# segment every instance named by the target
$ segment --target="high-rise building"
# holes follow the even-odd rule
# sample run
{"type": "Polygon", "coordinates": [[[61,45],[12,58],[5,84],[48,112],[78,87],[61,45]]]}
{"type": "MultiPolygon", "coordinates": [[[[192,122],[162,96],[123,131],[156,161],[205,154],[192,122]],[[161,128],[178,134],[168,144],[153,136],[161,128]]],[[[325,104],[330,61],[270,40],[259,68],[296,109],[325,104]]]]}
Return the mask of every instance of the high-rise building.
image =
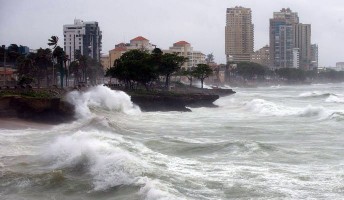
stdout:
{"type": "Polygon", "coordinates": [[[293,55],[293,48],[295,48],[293,34],[294,33],[293,28],[294,25],[299,23],[298,13],[293,12],[289,9],[283,9],[279,12],[274,12],[273,17],[270,21],[270,58],[271,66],[269,67],[276,68],[286,68],[294,66],[293,55]]]}
{"type": "Polygon", "coordinates": [[[299,69],[300,67],[300,49],[298,48],[293,48],[293,68],[295,68],[299,69]]]}
{"type": "Polygon", "coordinates": [[[85,22],[79,19],[75,19],[73,24],[63,26],[64,38],[64,50],[69,57],[71,62],[72,61],[76,60],[76,56],[79,55],[89,56],[95,60],[100,61],[100,53],[102,46],[102,32],[101,32],[97,22],[85,22]]]}
{"type": "Polygon", "coordinates": [[[299,23],[298,13],[292,12],[289,8],[285,9],[284,8],[279,12],[274,12],[273,17],[270,21],[270,55],[271,67],[276,69],[281,68],[290,68],[290,67],[303,69],[304,70],[311,70],[311,25],[299,23]]]}
{"type": "Polygon", "coordinates": [[[311,26],[310,24],[306,24],[298,23],[300,24],[295,24],[293,25],[294,37],[293,35],[294,41],[294,47],[299,49],[300,54],[299,55],[299,61],[300,69],[306,70],[310,70],[311,58],[311,26]]]}
{"type": "Polygon", "coordinates": [[[253,52],[254,48],[254,26],[252,22],[251,8],[235,7],[236,8],[227,8],[226,16],[225,39],[225,51],[227,62],[232,61],[237,62],[250,61],[250,57],[253,52]]]}
{"type": "Polygon", "coordinates": [[[319,64],[318,55],[318,45],[316,44],[312,44],[311,47],[311,66],[310,68],[314,70],[317,69],[318,69],[319,65],[318,62],[319,64]]]}

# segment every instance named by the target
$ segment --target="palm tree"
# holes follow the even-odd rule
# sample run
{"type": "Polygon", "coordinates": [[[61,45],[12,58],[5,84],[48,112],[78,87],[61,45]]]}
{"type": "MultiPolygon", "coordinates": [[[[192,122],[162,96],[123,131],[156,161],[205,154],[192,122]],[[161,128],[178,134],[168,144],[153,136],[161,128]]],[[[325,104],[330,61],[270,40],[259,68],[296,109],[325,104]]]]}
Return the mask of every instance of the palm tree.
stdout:
{"type": "Polygon", "coordinates": [[[80,67],[79,61],[74,61],[70,63],[69,69],[70,73],[74,75],[74,86],[76,86],[81,80],[80,81],[81,76],[80,67]]]}
{"type": "Polygon", "coordinates": [[[63,87],[64,70],[64,68],[63,63],[64,65],[64,59],[65,53],[63,49],[59,46],[58,46],[54,49],[53,53],[53,57],[56,58],[59,65],[60,79],[60,83],[62,89],[63,87]]]}
{"type": "Polygon", "coordinates": [[[54,49],[58,46],[57,45],[59,38],[56,36],[51,36],[51,38],[47,40],[49,41],[48,45],[50,46],[54,46],[51,48],[54,49]]]}
{"type": "MultiPolygon", "coordinates": [[[[52,49],[53,52],[57,46],[59,38],[56,36],[51,36],[51,38],[47,40],[49,41],[48,44],[49,46],[53,46],[52,49]]],[[[52,58],[52,62],[53,76],[53,82],[55,85],[55,77],[54,66],[54,62],[52,58]]],[[[53,59],[53,56],[52,57],[53,59]]]]}
{"type": "Polygon", "coordinates": [[[63,58],[64,68],[65,66],[64,70],[65,74],[66,78],[65,76],[66,80],[66,88],[68,85],[68,81],[69,73],[70,73],[68,68],[67,67],[67,61],[69,61],[70,60],[68,55],[65,54],[65,51],[62,60],[63,58]]]}
{"type": "Polygon", "coordinates": [[[86,85],[87,83],[87,67],[88,69],[87,62],[87,57],[83,55],[80,55],[78,60],[81,67],[83,80],[85,83],[86,85]]]}

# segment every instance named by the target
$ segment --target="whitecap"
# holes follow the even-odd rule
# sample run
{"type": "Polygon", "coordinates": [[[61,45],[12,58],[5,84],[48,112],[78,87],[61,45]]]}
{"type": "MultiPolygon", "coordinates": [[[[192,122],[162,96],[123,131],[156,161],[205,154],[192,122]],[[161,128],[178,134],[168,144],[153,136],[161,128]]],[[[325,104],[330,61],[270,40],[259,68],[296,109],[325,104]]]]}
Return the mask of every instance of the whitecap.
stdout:
{"type": "Polygon", "coordinates": [[[122,112],[126,114],[136,114],[140,113],[140,108],[132,103],[129,95],[121,91],[114,91],[107,87],[99,85],[92,88],[85,92],[74,91],[69,93],[67,96],[67,101],[75,105],[75,110],[78,118],[87,118],[93,115],[90,108],[95,108],[112,111],[118,112],[122,112]]]}

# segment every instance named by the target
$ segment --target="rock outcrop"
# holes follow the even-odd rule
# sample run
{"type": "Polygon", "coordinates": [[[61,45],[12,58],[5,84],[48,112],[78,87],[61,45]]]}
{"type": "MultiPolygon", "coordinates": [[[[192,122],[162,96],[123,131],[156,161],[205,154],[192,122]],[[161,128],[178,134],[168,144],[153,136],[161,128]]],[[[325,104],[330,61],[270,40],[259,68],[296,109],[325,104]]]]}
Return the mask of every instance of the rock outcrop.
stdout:
{"type": "Polygon", "coordinates": [[[216,106],[212,103],[219,98],[219,95],[205,94],[172,94],[174,95],[161,93],[151,94],[142,94],[130,93],[131,98],[132,102],[140,107],[142,111],[148,112],[157,111],[179,111],[183,112],[192,111],[186,107],[214,107],[216,106]]]}
{"type": "Polygon", "coordinates": [[[15,117],[23,119],[42,122],[49,123],[57,123],[66,122],[74,119],[74,106],[69,103],[64,101],[59,98],[34,98],[19,96],[5,96],[0,98],[0,117],[15,117]]]}

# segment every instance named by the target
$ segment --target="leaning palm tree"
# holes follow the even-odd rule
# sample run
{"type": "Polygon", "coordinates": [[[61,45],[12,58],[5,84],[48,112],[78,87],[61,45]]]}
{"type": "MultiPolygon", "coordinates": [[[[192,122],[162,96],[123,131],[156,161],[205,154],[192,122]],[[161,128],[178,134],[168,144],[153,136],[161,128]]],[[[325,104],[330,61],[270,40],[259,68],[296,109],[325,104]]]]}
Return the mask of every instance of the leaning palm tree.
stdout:
{"type": "Polygon", "coordinates": [[[47,40],[49,41],[48,44],[49,46],[53,46],[52,49],[54,49],[58,46],[57,45],[59,38],[56,36],[51,36],[51,38],[47,40]]]}
{"type": "MultiPolygon", "coordinates": [[[[59,38],[56,36],[51,36],[51,38],[47,40],[49,41],[48,44],[49,46],[53,46],[52,49],[53,52],[57,46],[59,38]]],[[[55,84],[55,77],[54,66],[53,55],[52,57],[52,61],[53,77],[53,84],[55,84]]]]}

